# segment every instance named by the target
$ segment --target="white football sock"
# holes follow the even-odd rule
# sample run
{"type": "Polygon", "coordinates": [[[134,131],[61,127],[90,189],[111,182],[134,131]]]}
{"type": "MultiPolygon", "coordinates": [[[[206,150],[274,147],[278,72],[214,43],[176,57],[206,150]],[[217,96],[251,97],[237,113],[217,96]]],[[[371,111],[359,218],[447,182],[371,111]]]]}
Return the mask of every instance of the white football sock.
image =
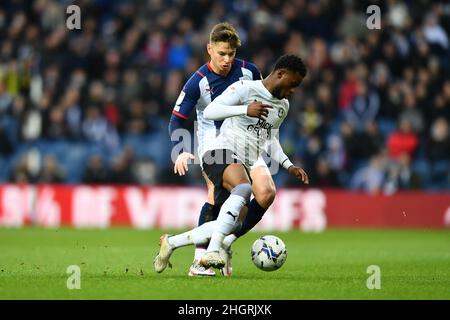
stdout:
{"type": "Polygon", "coordinates": [[[215,224],[217,224],[217,221],[212,221],[203,224],[200,226],[188,231],[181,234],[172,236],[168,238],[169,244],[175,248],[177,248],[193,244],[200,245],[204,244],[208,242],[214,229],[215,224]]]}
{"type": "Polygon", "coordinates": [[[225,237],[223,241],[223,246],[225,249],[229,249],[234,242],[235,240],[236,242],[237,237],[236,235],[232,233],[225,237]]]}
{"type": "Polygon", "coordinates": [[[206,252],[218,251],[221,246],[225,236],[229,235],[235,228],[236,224],[239,223],[239,213],[242,208],[246,203],[246,199],[239,195],[231,194],[222,206],[220,212],[216,221],[217,223],[211,236],[211,240],[206,252]]]}
{"type": "Polygon", "coordinates": [[[202,258],[206,251],[206,247],[197,247],[195,248],[194,257],[194,261],[200,261],[201,257],[202,258]]]}

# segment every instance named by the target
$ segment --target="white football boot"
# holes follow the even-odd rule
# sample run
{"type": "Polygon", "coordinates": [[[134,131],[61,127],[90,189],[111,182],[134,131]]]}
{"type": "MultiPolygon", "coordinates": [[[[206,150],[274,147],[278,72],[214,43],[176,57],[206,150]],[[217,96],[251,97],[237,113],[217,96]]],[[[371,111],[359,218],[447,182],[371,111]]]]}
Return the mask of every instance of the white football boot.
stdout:
{"type": "Polygon", "coordinates": [[[159,253],[154,259],[154,268],[157,273],[159,273],[163,272],[166,268],[168,265],[171,269],[173,267],[172,266],[169,260],[171,255],[173,251],[173,247],[169,244],[168,239],[170,235],[166,234],[165,234],[160,237],[160,249],[159,253]]]}
{"type": "Polygon", "coordinates": [[[232,274],[232,262],[231,264],[232,256],[232,252],[231,248],[226,249],[222,248],[220,248],[219,253],[225,264],[223,268],[221,268],[221,272],[223,276],[225,276],[230,277],[232,274]]]}
{"type": "Polygon", "coordinates": [[[209,276],[216,276],[216,274],[211,268],[207,269],[202,265],[201,265],[199,260],[194,260],[194,261],[191,266],[190,266],[188,275],[191,276],[196,276],[200,277],[209,276]]]}
{"type": "Polygon", "coordinates": [[[213,252],[208,252],[204,254],[200,261],[200,264],[204,266],[206,268],[213,267],[219,269],[223,268],[225,264],[225,262],[220,256],[218,251],[211,251],[213,252]]]}

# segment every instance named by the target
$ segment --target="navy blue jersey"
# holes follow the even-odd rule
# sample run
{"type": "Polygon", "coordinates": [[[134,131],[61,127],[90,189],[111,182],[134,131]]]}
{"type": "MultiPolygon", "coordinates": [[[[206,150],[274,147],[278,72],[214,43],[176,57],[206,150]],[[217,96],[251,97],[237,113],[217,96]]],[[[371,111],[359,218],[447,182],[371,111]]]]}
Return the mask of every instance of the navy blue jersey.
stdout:
{"type": "MultiPolygon", "coordinates": [[[[222,121],[205,120],[203,116],[203,112],[207,105],[223,92],[229,86],[235,82],[241,80],[258,80],[262,79],[261,73],[254,64],[239,59],[235,59],[229,73],[225,76],[216,74],[208,63],[198,69],[185,84],[177,100],[173,109],[169,125],[169,134],[172,136],[173,131],[183,126],[183,122],[188,119],[192,111],[195,109],[197,115],[198,129],[197,127],[198,149],[200,155],[203,148],[203,141],[209,137],[216,136],[216,129],[221,127],[222,121]]],[[[172,141],[175,145],[180,141],[172,141]]]]}

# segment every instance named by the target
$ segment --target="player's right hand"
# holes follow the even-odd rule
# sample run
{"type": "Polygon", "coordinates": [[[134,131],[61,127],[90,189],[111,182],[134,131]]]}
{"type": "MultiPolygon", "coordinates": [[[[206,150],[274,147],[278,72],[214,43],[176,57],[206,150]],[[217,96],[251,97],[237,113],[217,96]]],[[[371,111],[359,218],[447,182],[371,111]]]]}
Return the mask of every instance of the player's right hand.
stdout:
{"type": "Polygon", "coordinates": [[[247,108],[247,114],[248,116],[262,119],[266,119],[268,115],[269,111],[268,109],[272,109],[273,107],[269,105],[263,104],[264,103],[257,101],[253,101],[255,102],[250,103],[247,108]]]}
{"type": "Polygon", "coordinates": [[[174,173],[180,175],[180,176],[184,176],[188,170],[188,161],[193,159],[194,161],[195,157],[192,153],[184,152],[179,155],[178,156],[175,162],[174,169],[174,173]]]}

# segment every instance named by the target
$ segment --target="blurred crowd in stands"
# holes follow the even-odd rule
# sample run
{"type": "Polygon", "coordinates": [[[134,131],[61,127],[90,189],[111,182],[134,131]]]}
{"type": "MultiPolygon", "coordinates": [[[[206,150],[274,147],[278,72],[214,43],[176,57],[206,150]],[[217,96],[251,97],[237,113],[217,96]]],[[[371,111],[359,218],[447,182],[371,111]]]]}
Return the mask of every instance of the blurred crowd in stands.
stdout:
{"type": "MultiPolygon", "coordinates": [[[[184,177],[175,176],[170,156],[171,148],[167,127],[173,106],[184,83],[207,59],[206,44],[211,26],[225,20],[235,25],[243,44],[236,56],[256,64],[264,76],[268,74],[276,57],[287,52],[299,53],[308,65],[308,75],[291,101],[290,113],[281,131],[280,141],[293,162],[307,169],[312,187],[341,188],[389,194],[402,190],[450,190],[450,4],[438,1],[266,0],[90,0],[0,0],[0,183],[111,183],[204,185],[197,165],[184,177]],[[81,9],[81,30],[68,30],[66,7],[76,3],[81,9]],[[381,9],[381,30],[368,30],[366,7],[376,3],[381,9]]],[[[302,185],[282,170],[274,178],[278,186],[297,187],[302,185]]]]}

